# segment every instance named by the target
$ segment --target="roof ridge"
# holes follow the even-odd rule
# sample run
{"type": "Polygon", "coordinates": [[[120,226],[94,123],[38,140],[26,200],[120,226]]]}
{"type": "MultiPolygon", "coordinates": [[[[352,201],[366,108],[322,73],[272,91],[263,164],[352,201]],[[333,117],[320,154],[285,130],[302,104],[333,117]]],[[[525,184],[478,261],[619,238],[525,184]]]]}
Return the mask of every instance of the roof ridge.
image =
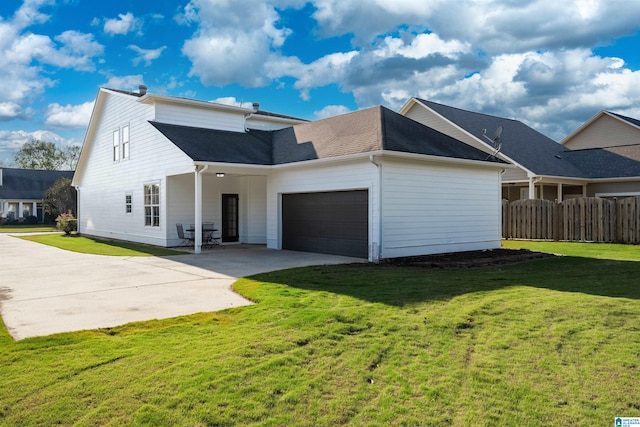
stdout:
{"type": "Polygon", "coordinates": [[[613,148],[633,147],[640,146],[640,143],[636,144],[628,144],[616,145],[601,147],[593,147],[577,149],[567,149],[568,152],[580,152],[592,150],[601,150],[613,148]]]}
{"type": "Polygon", "coordinates": [[[419,101],[429,104],[433,104],[444,107],[468,113],[486,116],[498,119],[507,120],[525,124],[521,121],[516,119],[508,118],[500,116],[493,115],[486,113],[474,111],[469,110],[458,107],[448,105],[440,103],[434,101],[430,101],[422,98],[415,98],[419,101]]]}

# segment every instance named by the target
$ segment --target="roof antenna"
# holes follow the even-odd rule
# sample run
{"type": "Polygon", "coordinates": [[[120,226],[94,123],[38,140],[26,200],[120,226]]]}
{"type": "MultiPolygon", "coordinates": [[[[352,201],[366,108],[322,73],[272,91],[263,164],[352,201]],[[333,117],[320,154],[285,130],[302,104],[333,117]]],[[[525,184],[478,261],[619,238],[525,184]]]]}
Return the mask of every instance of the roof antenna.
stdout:
{"type": "Polygon", "coordinates": [[[503,126],[499,126],[496,130],[493,139],[490,138],[486,135],[487,129],[482,129],[482,133],[485,138],[492,142],[493,147],[494,151],[487,159],[490,157],[494,157],[500,152],[502,144],[502,140],[501,137],[504,129],[503,126]]]}

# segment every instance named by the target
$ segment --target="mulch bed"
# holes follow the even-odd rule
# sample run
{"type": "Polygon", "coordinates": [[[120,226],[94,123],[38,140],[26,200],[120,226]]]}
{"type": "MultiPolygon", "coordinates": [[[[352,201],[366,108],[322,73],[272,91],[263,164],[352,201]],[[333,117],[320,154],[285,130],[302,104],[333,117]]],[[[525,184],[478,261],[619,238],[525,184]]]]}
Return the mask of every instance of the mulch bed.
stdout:
{"type": "Polygon", "coordinates": [[[555,255],[536,252],[524,249],[517,250],[505,249],[495,249],[493,250],[485,250],[450,253],[407,257],[387,259],[381,261],[381,265],[400,266],[407,266],[427,268],[469,268],[512,264],[536,259],[549,258],[555,255]]]}

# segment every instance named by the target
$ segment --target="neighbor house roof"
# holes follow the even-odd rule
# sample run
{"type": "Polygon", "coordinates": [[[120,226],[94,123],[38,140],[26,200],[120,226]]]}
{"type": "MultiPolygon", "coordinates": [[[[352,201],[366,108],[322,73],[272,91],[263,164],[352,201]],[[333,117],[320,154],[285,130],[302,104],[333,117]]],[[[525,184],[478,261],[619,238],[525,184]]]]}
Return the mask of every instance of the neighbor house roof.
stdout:
{"type": "Polygon", "coordinates": [[[566,159],[564,153],[569,150],[555,141],[517,120],[504,118],[465,110],[417,98],[418,101],[482,141],[487,142],[482,129],[486,129],[489,137],[499,126],[503,126],[501,153],[528,170],[539,175],[575,177],[583,174],[581,170],[566,159]]]}
{"type": "Polygon", "coordinates": [[[562,154],[567,160],[582,172],[581,177],[595,179],[625,177],[636,177],[640,176],[640,144],[624,146],[575,150],[569,150],[562,154]]]}
{"type": "Polygon", "coordinates": [[[383,107],[379,106],[313,122],[309,122],[274,131],[264,131],[232,132],[172,125],[155,122],[150,123],[185,153],[195,161],[275,165],[379,151],[383,150],[469,160],[503,163],[481,151],[383,107]]]}
{"type": "Polygon", "coordinates": [[[0,185],[0,199],[11,200],[38,200],[43,199],[45,192],[59,179],[64,177],[69,179],[73,178],[74,171],[57,171],[9,168],[1,168],[0,171],[2,175],[2,185],[0,185]]]}

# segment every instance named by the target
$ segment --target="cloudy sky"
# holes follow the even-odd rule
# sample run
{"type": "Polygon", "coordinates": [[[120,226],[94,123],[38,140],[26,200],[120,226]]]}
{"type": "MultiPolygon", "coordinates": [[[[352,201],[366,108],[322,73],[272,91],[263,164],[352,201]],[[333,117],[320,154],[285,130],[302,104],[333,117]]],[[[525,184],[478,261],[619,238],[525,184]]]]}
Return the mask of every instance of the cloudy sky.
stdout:
{"type": "Polygon", "coordinates": [[[11,165],[15,152],[25,141],[36,138],[64,145],[81,144],[99,86],[132,90],[144,82],[152,93],[231,103],[259,102],[265,110],[311,119],[325,117],[379,104],[397,110],[413,95],[461,108],[519,119],[558,141],[603,108],[640,119],[640,1],[618,0],[277,0],[127,0],[107,1],[79,0],[1,0],[0,5],[0,165],[11,165]]]}

